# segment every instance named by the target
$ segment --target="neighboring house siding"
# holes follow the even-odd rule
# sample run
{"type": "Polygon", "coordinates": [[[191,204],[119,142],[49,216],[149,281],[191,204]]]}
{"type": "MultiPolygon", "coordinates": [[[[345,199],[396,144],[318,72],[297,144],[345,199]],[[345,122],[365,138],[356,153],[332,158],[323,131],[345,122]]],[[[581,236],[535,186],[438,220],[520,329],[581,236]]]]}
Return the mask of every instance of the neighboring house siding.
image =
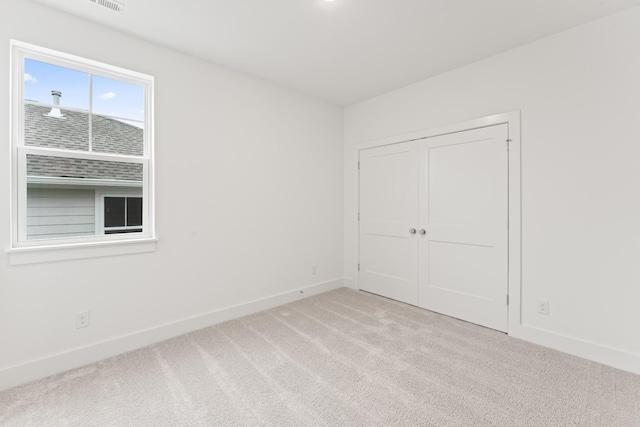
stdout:
{"type": "Polygon", "coordinates": [[[27,200],[27,239],[39,239],[95,235],[95,190],[36,188],[29,188],[27,200]]]}

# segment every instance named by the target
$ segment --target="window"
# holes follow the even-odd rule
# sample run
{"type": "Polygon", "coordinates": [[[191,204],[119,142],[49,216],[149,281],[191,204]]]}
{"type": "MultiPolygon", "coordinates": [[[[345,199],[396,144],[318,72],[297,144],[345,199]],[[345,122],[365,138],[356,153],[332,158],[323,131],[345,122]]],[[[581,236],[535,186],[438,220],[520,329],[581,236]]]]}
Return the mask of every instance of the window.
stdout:
{"type": "Polygon", "coordinates": [[[12,40],[12,248],[48,248],[78,244],[125,242],[154,238],[153,220],[152,103],[153,80],[150,76],[12,40]]]}
{"type": "Polygon", "coordinates": [[[105,197],[103,202],[104,208],[104,234],[130,233],[142,231],[142,213],[143,211],[142,198],[138,197],[105,197]]]}

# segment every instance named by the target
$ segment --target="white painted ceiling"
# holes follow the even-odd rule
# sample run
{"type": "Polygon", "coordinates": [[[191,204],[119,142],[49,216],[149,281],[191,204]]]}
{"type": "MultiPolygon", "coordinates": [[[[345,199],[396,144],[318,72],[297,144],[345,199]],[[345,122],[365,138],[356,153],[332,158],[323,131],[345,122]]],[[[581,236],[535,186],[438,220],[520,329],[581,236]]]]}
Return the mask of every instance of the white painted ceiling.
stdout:
{"type": "Polygon", "coordinates": [[[118,0],[125,4],[123,12],[117,13],[86,0],[35,0],[40,2],[160,44],[168,46],[244,73],[259,77],[338,105],[349,105],[424,79],[638,4],[638,0],[337,0],[333,2],[312,0],[118,0]]]}

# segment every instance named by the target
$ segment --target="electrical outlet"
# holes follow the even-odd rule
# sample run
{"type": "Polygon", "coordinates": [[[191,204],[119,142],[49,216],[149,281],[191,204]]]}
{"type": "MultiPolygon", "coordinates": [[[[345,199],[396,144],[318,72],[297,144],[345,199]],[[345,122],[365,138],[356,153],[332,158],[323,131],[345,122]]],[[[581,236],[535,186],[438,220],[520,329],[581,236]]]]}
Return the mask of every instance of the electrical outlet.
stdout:
{"type": "Polygon", "coordinates": [[[76,323],[76,329],[87,327],[90,325],[90,321],[89,312],[88,310],[85,311],[76,313],[75,315],[76,323]]]}
{"type": "Polygon", "coordinates": [[[318,271],[317,265],[312,265],[311,271],[312,275],[316,275],[317,273],[317,269],[318,271]]]}
{"type": "Polygon", "coordinates": [[[549,302],[548,300],[538,299],[537,304],[537,312],[540,314],[547,315],[551,314],[549,312],[549,302]]]}

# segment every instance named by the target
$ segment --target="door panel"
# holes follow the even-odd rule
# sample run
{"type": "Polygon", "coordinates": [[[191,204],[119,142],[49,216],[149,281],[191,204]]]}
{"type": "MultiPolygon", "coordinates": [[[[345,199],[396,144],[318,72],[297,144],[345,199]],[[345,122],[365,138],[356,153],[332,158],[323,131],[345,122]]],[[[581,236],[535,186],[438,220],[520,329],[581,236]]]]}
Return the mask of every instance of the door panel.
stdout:
{"type": "Polygon", "coordinates": [[[360,264],[359,287],[364,290],[414,305],[418,305],[418,235],[410,234],[409,229],[417,227],[418,213],[418,150],[416,141],[362,150],[360,156],[360,264]]]}
{"type": "MultiPolygon", "coordinates": [[[[437,138],[433,141],[427,142],[428,166],[429,170],[428,195],[429,200],[428,211],[430,222],[434,224],[444,225],[448,224],[472,226],[485,225],[490,222],[493,215],[494,205],[493,200],[495,196],[493,184],[494,178],[495,159],[490,154],[495,144],[494,139],[483,139],[476,141],[465,141],[471,136],[457,134],[453,136],[437,138]],[[452,145],[436,145],[441,140],[450,141],[452,145]],[[464,143],[456,142],[465,137],[464,143]]],[[[505,148],[504,137],[501,148],[505,148]]]]}
{"type": "Polygon", "coordinates": [[[508,176],[507,125],[499,125],[426,139],[420,145],[420,223],[427,233],[420,236],[420,307],[502,331],[507,331],[508,247],[508,176]]]}
{"type": "Polygon", "coordinates": [[[446,291],[481,299],[486,299],[487,289],[490,289],[496,279],[491,270],[486,268],[492,261],[492,248],[488,246],[477,246],[449,242],[429,241],[429,281],[431,287],[446,291]]]}

